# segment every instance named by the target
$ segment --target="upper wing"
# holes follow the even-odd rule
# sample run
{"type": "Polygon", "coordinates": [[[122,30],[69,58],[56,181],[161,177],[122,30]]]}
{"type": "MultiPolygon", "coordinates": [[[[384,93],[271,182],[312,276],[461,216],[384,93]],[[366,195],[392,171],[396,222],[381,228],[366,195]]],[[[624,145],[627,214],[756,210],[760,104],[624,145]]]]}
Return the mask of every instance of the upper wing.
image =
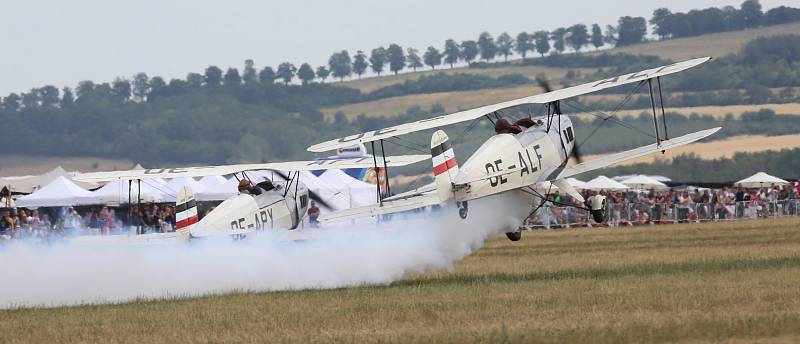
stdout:
{"type": "MultiPolygon", "coordinates": [[[[214,175],[226,175],[245,171],[260,170],[296,171],[313,170],[359,168],[374,167],[373,157],[356,157],[354,158],[336,159],[309,161],[300,161],[254,164],[246,164],[176,168],[158,169],[145,169],[121,171],[85,173],[73,177],[74,180],[81,181],[100,182],[104,181],[161,178],[196,177],[214,175]]],[[[430,155],[407,155],[403,156],[387,156],[385,166],[383,157],[377,159],[377,167],[394,167],[403,166],[430,159],[430,155]]]]}
{"type": "Polygon", "coordinates": [[[682,71],[693,67],[712,59],[709,57],[703,57],[633,73],[553,91],[463,111],[395,126],[324,142],[309,147],[308,150],[312,152],[322,152],[350,146],[359,143],[369,142],[419,131],[444,126],[475,119],[490,113],[507,108],[525,104],[542,104],[573,97],[609,88],[641,81],[682,71]]]}
{"type": "Polygon", "coordinates": [[[598,159],[571,166],[567,166],[559,172],[551,174],[547,179],[551,181],[570,177],[585,172],[602,168],[624,161],[650,154],[670,149],[691,143],[711,135],[718,131],[722,128],[720,127],[704,130],[685,135],[672,139],[661,141],[660,145],[655,143],[630,150],[614,154],[598,159]]]}

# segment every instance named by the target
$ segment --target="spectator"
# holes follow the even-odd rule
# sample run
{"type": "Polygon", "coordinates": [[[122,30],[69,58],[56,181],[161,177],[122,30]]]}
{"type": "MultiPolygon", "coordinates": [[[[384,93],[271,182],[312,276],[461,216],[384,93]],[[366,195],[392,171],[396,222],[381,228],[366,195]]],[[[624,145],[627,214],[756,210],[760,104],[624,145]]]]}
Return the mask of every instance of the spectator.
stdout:
{"type": "Polygon", "coordinates": [[[317,206],[314,200],[311,200],[310,205],[307,211],[310,225],[315,228],[320,226],[319,225],[318,218],[320,214],[320,210],[317,206]]]}

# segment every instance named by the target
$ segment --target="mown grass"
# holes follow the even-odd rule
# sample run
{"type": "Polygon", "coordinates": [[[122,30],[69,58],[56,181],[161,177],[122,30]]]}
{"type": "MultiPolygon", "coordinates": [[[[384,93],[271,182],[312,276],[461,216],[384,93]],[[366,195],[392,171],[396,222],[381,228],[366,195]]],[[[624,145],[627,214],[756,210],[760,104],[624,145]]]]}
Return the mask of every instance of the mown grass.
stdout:
{"type": "Polygon", "coordinates": [[[502,239],[489,242],[484,248],[454,266],[452,270],[417,276],[388,285],[330,290],[260,293],[242,293],[182,300],[144,301],[118,305],[103,305],[48,309],[25,309],[0,311],[0,342],[420,342],[721,342],[797,342],[800,338],[800,218],[787,219],[609,229],[582,229],[526,232],[522,241],[515,244],[502,239]]]}

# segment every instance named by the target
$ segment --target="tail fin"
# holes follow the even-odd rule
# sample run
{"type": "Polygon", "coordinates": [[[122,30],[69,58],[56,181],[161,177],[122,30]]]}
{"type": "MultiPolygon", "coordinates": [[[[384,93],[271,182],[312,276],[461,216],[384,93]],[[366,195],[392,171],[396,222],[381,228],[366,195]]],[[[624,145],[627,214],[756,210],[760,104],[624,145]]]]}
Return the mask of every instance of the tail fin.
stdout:
{"type": "Polygon", "coordinates": [[[176,221],[176,230],[182,239],[188,239],[192,228],[198,221],[198,217],[196,201],[193,192],[189,186],[184,186],[178,191],[175,211],[176,221]]]}
{"type": "Polygon", "coordinates": [[[453,197],[452,187],[452,182],[458,173],[459,169],[457,160],[446,133],[442,130],[438,130],[432,135],[431,142],[431,152],[433,167],[434,178],[438,191],[440,200],[443,202],[448,200],[453,197]]]}

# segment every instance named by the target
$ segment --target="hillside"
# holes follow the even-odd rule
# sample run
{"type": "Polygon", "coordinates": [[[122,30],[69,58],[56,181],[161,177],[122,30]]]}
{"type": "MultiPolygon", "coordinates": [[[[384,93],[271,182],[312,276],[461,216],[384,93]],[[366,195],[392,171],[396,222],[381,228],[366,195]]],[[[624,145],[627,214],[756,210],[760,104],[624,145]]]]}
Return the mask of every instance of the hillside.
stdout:
{"type": "MultiPolygon", "coordinates": [[[[791,23],[746,30],[725,32],[691,37],[651,42],[616,48],[600,50],[604,52],[652,55],[676,61],[702,56],[719,57],[737,52],[748,42],[757,37],[791,33],[800,33],[800,23],[791,23]]],[[[523,66],[517,65],[521,60],[511,60],[511,65],[495,68],[478,69],[461,66],[450,69],[445,67],[440,70],[449,73],[465,73],[494,76],[517,73],[532,77],[539,73],[543,73],[553,79],[561,79],[568,69],[537,66],[523,66]]],[[[374,77],[346,81],[339,84],[368,92],[381,87],[416,79],[423,75],[435,74],[435,71],[425,70],[416,72],[408,72],[397,75],[374,77]]]]}

